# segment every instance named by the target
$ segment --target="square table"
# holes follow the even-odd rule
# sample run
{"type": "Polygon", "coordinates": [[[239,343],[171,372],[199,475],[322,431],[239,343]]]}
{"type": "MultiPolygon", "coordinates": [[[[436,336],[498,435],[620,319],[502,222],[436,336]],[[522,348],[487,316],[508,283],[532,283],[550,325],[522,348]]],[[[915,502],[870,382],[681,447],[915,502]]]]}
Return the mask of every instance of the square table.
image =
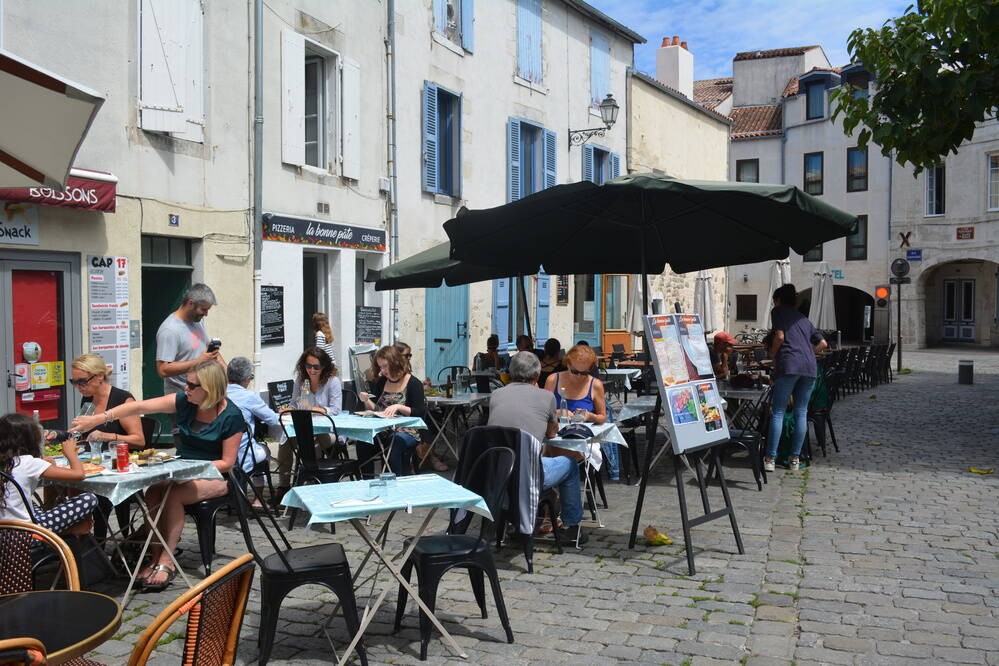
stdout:
{"type": "MultiPolygon", "coordinates": [[[[372,553],[388,570],[399,584],[405,588],[441,634],[445,642],[462,658],[468,657],[422,600],[417,590],[401,575],[400,566],[396,562],[405,563],[419,539],[425,532],[438,509],[463,509],[491,519],[491,514],[483,497],[434,473],[399,477],[395,485],[380,488],[380,496],[369,500],[369,481],[343,482],[292,487],[281,500],[283,505],[309,512],[309,524],[349,521],[371,550],[353,576],[355,582],[372,553]],[[389,513],[381,534],[386,534],[389,523],[398,511],[412,512],[413,508],[430,508],[429,512],[412,539],[395,557],[388,556],[379,544],[379,538],[371,535],[365,526],[365,519],[373,514],[389,513]]],[[[339,661],[341,666],[346,662],[390,590],[395,586],[389,581],[382,589],[373,603],[369,602],[365,607],[357,633],[339,661]]]]}
{"type": "Polygon", "coordinates": [[[428,410],[427,416],[437,429],[436,433],[426,454],[420,461],[421,466],[434,449],[439,441],[443,441],[454,457],[458,457],[457,450],[446,434],[448,424],[454,421],[456,437],[457,435],[457,415],[465,408],[470,408],[481,404],[490,400],[490,394],[484,393],[467,393],[463,394],[457,394],[450,398],[442,396],[426,396],[427,406],[440,409],[442,416],[439,422],[432,411],[428,410]]]}
{"type": "MultiPolygon", "coordinates": [[[[397,428],[406,427],[420,429],[427,429],[426,423],[419,417],[406,417],[402,416],[390,418],[368,417],[346,412],[330,417],[319,415],[313,417],[313,428],[315,434],[327,434],[331,432],[329,419],[332,419],[339,436],[371,444],[375,444],[375,438],[379,433],[397,428]]],[[[295,431],[292,423],[282,422],[288,437],[295,437],[295,431]]],[[[379,446],[386,469],[388,469],[388,452],[379,446]]]]}
{"type": "Polygon", "coordinates": [[[165,481],[177,482],[198,479],[224,480],[212,461],[186,460],[178,459],[160,464],[141,466],[132,464],[130,473],[107,472],[87,477],[81,481],[73,482],[62,481],[45,483],[76,488],[106,497],[115,505],[119,504],[134,495],[141,512],[150,528],[140,551],[138,562],[131,572],[130,581],[122,598],[121,607],[126,607],[133,589],[138,571],[154,535],[167,553],[177,571],[189,588],[193,585],[177,561],[171,549],[167,548],[157,525],[172,486],[167,486],[155,516],[151,512],[141,492],[158,483],[165,481]]]}
{"type": "Polygon", "coordinates": [[[745,414],[747,410],[751,411],[762,396],[766,390],[766,387],[754,388],[734,388],[726,382],[718,382],[718,393],[723,399],[736,401],[735,409],[729,418],[729,422],[732,427],[744,427],[746,418],[745,414]]]}

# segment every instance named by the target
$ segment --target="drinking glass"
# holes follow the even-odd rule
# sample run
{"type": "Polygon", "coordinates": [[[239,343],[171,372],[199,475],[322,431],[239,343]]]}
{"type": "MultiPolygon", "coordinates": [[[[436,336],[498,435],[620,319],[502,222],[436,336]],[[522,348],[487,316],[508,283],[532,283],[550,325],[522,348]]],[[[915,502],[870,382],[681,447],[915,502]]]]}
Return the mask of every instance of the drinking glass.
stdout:
{"type": "MultiPolygon", "coordinates": [[[[83,417],[92,416],[95,411],[95,406],[93,402],[89,402],[83,404],[78,414],[78,417],[83,417]]],[[[71,445],[77,445],[83,433],[79,431],[70,434],[70,439],[71,445]]]]}
{"type": "Polygon", "coordinates": [[[383,495],[387,487],[386,481],[379,478],[370,480],[366,499],[375,499],[383,495]]]}
{"type": "Polygon", "coordinates": [[[94,464],[101,464],[102,460],[102,454],[103,442],[98,440],[92,440],[88,442],[90,450],[90,456],[89,461],[94,464]]]}

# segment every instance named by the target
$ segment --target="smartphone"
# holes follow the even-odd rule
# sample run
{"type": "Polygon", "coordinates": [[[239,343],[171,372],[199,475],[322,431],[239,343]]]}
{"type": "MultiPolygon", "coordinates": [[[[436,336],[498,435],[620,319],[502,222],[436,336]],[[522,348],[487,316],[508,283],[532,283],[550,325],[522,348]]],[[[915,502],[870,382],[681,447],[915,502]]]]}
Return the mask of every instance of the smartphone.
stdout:
{"type": "Polygon", "coordinates": [[[221,339],[217,338],[212,338],[209,342],[207,346],[207,351],[212,352],[216,351],[220,348],[222,343],[221,339]]]}

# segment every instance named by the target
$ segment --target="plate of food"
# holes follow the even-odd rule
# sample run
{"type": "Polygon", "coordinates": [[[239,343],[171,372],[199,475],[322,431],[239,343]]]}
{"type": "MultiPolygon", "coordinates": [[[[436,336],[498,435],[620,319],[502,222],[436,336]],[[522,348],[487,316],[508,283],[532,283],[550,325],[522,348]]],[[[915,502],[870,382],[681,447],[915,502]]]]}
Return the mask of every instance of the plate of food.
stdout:
{"type": "Polygon", "coordinates": [[[102,465],[86,462],[82,464],[84,473],[87,477],[94,476],[102,474],[106,472],[106,468],[102,465]]]}
{"type": "Polygon", "coordinates": [[[178,456],[167,452],[154,449],[145,449],[130,456],[131,462],[139,466],[156,465],[176,459],[178,456]]]}

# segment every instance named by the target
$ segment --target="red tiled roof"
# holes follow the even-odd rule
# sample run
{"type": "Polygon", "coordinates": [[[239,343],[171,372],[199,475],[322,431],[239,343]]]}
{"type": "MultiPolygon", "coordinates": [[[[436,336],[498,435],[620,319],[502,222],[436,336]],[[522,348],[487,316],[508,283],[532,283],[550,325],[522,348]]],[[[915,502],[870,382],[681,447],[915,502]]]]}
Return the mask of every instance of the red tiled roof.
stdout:
{"type": "Polygon", "coordinates": [[[783,57],[802,55],[809,50],[822,47],[816,45],[791,47],[766,50],[747,51],[737,53],[733,60],[736,61],[783,57]]]}
{"type": "Polygon", "coordinates": [[[766,105],[760,106],[737,107],[731,110],[733,125],[731,135],[733,139],[751,138],[775,135],[780,135],[782,131],[782,124],[781,105],[766,105]]]}
{"type": "Polygon", "coordinates": [[[713,109],[732,94],[733,80],[731,77],[720,78],[694,81],[694,85],[693,92],[695,101],[702,106],[709,109],[713,109]]]}
{"type": "MultiPolygon", "coordinates": [[[[795,76],[790,79],[781,96],[784,98],[796,95],[799,93],[799,76],[795,76]]],[[[825,68],[819,67],[814,67],[804,74],[816,71],[824,71],[828,72],[839,73],[842,71],[842,67],[825,68]]]]}

